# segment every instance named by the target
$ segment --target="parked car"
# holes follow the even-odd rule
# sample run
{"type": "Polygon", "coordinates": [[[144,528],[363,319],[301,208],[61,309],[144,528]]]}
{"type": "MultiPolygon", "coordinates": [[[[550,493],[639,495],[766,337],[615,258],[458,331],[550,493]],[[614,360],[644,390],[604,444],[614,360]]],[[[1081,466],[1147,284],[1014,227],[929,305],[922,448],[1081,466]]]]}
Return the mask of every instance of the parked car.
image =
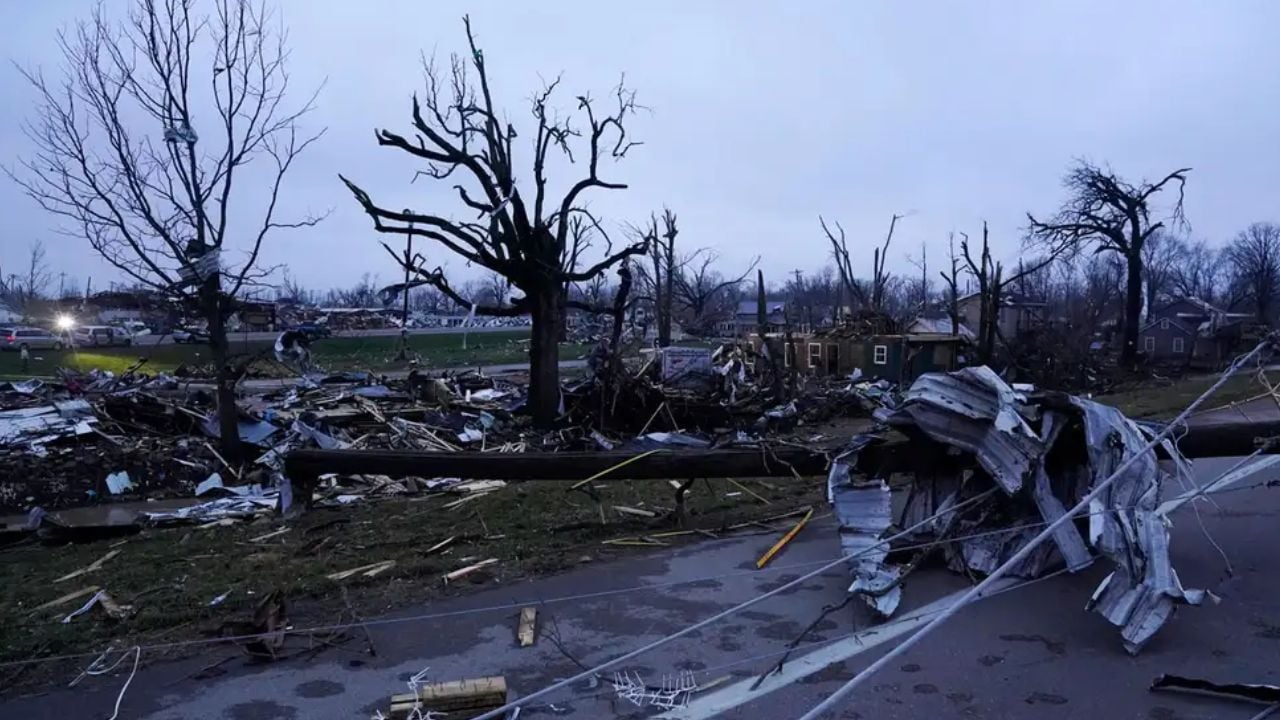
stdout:
{"type": "Polygon", "coordinates": [[[175,327],[170,334],[174,343],[205,344],[209,342],[209,336],[206,331],[193,328],[175,327]]]}
{"type": "Polygon", "coordinates": [[[309,322],[300,324],[294,329],[305,334],[311,339],[327,337],[331,336],[331,332],[327,325],[309,322]]]}
{"type": "Polygon", "coordinates": [[[135,338],[152,335],[152,330],[146,324],[140,321],[126,321],[121,323],[121,327],[135,338]]]}
{"type": "Polygon", "coordinates": [[[122,345],[128,346],[133,344],[133,336],[122,328],[107,326],[81,326],[74,329],[72,337],[76,345],[83,346],[93,346],[97,347],[122,345]]]}
{"type": "Polygon", "coordinates": [[[17,351],[25,347],[30,350],[43,349],[49,349],[62,350],[66,343],[62,337],[50,331],[33,327],[7,327],[0,330],[0,350],[17,351]]]}

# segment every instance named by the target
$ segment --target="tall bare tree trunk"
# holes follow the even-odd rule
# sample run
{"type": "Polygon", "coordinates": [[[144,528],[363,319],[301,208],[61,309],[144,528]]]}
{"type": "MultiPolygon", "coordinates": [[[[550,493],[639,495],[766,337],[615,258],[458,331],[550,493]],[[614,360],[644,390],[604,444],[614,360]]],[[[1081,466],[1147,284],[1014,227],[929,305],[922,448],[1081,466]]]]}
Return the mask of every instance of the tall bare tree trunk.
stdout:
{"type": "Polygon", "coordinates": [[[1127,367],[1132,367],[1136,361],[1142,302],[1143,276],[1141,255],[1136,251],[1127,257],[1127,282],[1124,321],[1122,339],[1121,364],[1127,367]]]}
{"type": "Polygon", "coordinates": [[[210,350],[215,369],[215,393],[221,449],[225,458],[232,464],[243,462],[243,458],[238,429],[238,413],[235,387],[236,379],[229,363],[229,347],[220,278],[216,273],[203,282],[201,290],[202,303],[208,325],[210,350]]]}
{"type": "Polygon", "coordinates": [[[546,428],[552,425],[559,414],[560,389],[559,376],[558,339],[563,321],[560,288],[554,284],[533,295],[530,359],[530,392],[528,404],[535,423],[539,427],[546,428]]]}

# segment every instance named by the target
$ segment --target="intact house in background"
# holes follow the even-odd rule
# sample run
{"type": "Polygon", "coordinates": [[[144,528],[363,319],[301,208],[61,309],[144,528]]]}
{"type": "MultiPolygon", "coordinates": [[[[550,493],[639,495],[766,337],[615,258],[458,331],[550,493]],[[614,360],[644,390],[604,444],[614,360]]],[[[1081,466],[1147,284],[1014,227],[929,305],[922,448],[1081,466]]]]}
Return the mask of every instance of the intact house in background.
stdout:
{"type": "MultiPolygon", "coordinates": [[[[716,328],[722,336],[733,337],[742,337],[758,331],[758,309],[756,300],[742,300],[737,303],[737,307],[733,317],[717,323],[716,328]]],[[[766,332],[782,332],[787,324],[786,302],[782,300],[766,300],[766,332]]]]}
{"type": "Polygon", "coordinates": [[[1148,361],[1157,364],[1215,366],[1230,359],[1254,318],[1252,314],[1227,311],[1196,297],[1185,297],[1167,301],[1149,313],[1149,320],[1139,331],[1139,347],[1148,361]]]}
{"type": "Polygon", "coordinates": [[[957,336],[968,342],[974,341],[975,335],[967,324],[962,320],[957,328],[953,331],[951,318],[945,311],[937,310],[927,310],[903,328],[905,333],[911,335],[946,336],[957,336]]]}
{"type": "MultiPolygon", "coordinates": [[[[1042,324],[1045,302],[1016,292],[1006,292],[1002,295],[996,323],[1000,335],[1007,341],[1012,341],[1022,332],[1033,329],[1042,324]]],[[[982,294],[974,292],[957,298],[957,307],[962,326],[969,328],[980,328],[982,294]]]]}

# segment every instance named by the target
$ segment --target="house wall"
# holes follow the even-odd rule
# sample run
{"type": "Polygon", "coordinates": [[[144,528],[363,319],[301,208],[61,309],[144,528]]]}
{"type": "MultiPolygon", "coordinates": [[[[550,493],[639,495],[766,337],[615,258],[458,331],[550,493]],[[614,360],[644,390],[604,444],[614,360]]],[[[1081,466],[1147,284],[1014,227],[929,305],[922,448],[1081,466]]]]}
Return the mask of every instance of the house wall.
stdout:
{"type": "Polygon", "coordinates": [[[1195,340],[1194,333],[1189,332],[1179,323],[1169,320],[1166,325],[1159,319],[1139,333],[1139,350],[1145,353],[1148,358],[1155,360],[1186,360],[1191,357],[1195,340]],[[1175,352],[1175,339],[1180,339],[1182,343],[1182,352],[1175,352]]]}
{"type": "Polygon", "coordinates": [[[957,359],[957,345],[952,342],[918,342],[899,336],[890,336],[854,339],[844,338],[824,338],[820,337],[797,338],[796,342],[801,372],[819,375],[829,374],[832,348],[838,352],[837,373],[843,376],[860,369],[863,377],[874,379],[882,378],[897,383],[909,382],[924,373],[955,370],[957,359]],[[883,347],[882,362],[876,363],[876,347],[883,347]]]}

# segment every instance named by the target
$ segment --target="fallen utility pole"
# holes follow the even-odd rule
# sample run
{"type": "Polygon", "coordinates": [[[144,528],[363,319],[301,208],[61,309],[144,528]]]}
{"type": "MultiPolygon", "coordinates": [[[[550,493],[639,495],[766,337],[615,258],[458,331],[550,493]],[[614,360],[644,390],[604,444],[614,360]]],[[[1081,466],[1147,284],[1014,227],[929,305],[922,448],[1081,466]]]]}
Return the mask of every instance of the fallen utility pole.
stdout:
{"type": "Polygon", "coordinates": [[[297,449],[286,456],[285,467],[287,475],[295,484],[313,482],[323,474],[376,474],[394,477],[461,477],[467,479],[539,480],[574,480],[599,475],[601,480],[622,479],[674,479],[687,478],[816,476],[826,472],[828,458],[825,453],[804,448],[784,446],[757,449],[661,450],[638,457],[636,452],[604,451],[597,452],[511,453],[297,449]]]}
{"type": "MultiPolygon", "coordinates": [[[[601,479],[659,480],[728,477],[784,477],[825,475],[829,466],[829,454],[821,450],[785,445],[756,448],[691,449],[657,450],[642,454],[629,451],[613,451],[501,453],[382,450],[341,450],[299,449],[286,454],[285,470],[292,481],[303,486],[313,485],[322,474],[377,474],[392,477],[460,477],[466,479],[498,479],[520,481],[577,480],[599,475],[601,479]]],[[[1280,436],[1280,417],[1262,422],[1189,422],[1178,440],[1178,450],[1188,459],[1247,455],[1258,449],[1261,440],[1280,436]]],[[[884,477],[893,472],[914,472],[931,459],[912,440],[898,438],[871,444],[859,453],[859,471],[884,477]]],[[[1264,454],[1280,452],[1280,443],[1263,449],[1264,454]]]]}

